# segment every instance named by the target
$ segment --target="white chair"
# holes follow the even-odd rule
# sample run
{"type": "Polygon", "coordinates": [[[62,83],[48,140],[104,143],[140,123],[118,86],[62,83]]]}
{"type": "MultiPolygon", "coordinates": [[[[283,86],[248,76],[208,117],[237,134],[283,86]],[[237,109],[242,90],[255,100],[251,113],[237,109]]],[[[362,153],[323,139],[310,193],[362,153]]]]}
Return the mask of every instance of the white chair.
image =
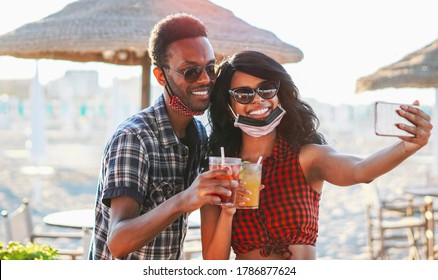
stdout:
{"type": "Polygon", "coordinates": [[[83,235],[83,240],[82,245],[83,243],[83,248],[82,259],[87,260],[88,260],[89,249],[91,244],[92,232],[90,229],[85,229],[82,231],[83,235]]]}
{"type": "Polygon", "coordinates": [[[183,252],[185,261],[186,260],[195,259],[202,259],[202,246],[201,241],[200,228],[189,228],[184,243],[184,248],[183,252]]]}
{"type": "Polygon", "coordinates": [[[6,232],[6,237],[8,241],[17,241],[25,244],[28,242],[36,242],[37,239],[45,239],[44,243],[50,246],[57,251],[60,256],[68,257],[72,259],[83,258],[88,250],[86,243],[88,237],[88,245],[90,240],[89,233],[85,231],[79,232],[36,232],[32,220],[31,210],[27,199],[23,199],[22,203],[19,208],[10,213],[9,214],[6,210],[2,211],[3,222],[6,232]],[[54,241],[61,238],[65,238],[77,240],[82,240],[83,244],[83,247],[81,246],[76,249],[66,249],[56,248],[45,241],[49,240],[54,241]]]}

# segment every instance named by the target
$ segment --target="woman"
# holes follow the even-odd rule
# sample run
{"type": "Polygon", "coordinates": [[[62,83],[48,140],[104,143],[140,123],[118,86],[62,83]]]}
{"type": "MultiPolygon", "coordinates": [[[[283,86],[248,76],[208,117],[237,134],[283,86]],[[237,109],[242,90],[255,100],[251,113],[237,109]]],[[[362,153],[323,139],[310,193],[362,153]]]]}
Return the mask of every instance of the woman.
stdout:
{"type": "MultiPolygon", "coordinates": [[[[339,186],[348,186],[360,183],[369,183],[379,176],[389,171],[427,144],[431,131],[430,117],[421,110],[412,106],[404,106],[399,110],[399,114],[412,122],[415,126],[398,125],[400,129],[407,131],[416,137],[399,137],[402,141],[379,151],[366,158],[342,154],[327,145],[322,135],[317,132],[318,120],[311,107],[301,100],[297,89],[290,76],[282,66],[270,57],[256,51],[243,51],[224,61],[219,68],[219,74],[212,92],[209,119],[212,128],[209,143],[210,154],[216,155],[220,154],[220,147],[224,147],[226,155],[240,157],[243,161],[256,162],[259,156],[263,157],[263,169],[262,183],[265,188],[261,191],[259,209],[247,210],[207,205],[201,208],[203,255],[205,259],[229,259],[231,245],[238,259],[316,259],[316,242],[318,231],[319,203],[324,181],[339,186]]],[[[413,105],[419,105],[417,100],[413,105]]]]}

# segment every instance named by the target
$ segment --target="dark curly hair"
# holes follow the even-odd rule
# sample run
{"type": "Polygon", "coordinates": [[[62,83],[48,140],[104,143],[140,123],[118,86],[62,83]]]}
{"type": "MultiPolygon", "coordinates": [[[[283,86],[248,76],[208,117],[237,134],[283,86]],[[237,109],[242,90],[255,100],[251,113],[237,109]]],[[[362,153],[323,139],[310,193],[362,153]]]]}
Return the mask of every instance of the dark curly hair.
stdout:
{"type": "Polygon", "coordinates": [[[158,22],[151,31],[148,50],[151,61],[151,64],[159,67],[163,67],[167,65],[168,51],[168,47],[171,43],[181,39],[197,37],[207,37],[207,33],[206,28],[200,20],[190,14],[182,13],[177,13],[168,16],[158,22]]]}
{"type": "Polygon", "coordinates": [[[239,71],[265,80],[280,81],[280,86],[278,94],[279,101],[286,112],[281,122],[277,128],[277,133],[288,141],[294,150],[298,151],[303,145],[311,143],[320,144],[326,144],[324,137],[316,130],[319,126],[319,121],[310,105],[300,99],[299,92],[293,81],[283,66],[270,57],[262,53],[255,51],[243,51],[223,60],[219,67],[219,73],[211,94],[210,100],[211,102],[208,114],[208,120],[211,127],[211,134],[209,140],[209,155],[220,155],[220,147],[224,147],[227,156],[236,156],[239,154],[242,138],[242,134],[241,130],[233,125],[235,119],[232,118],[227,104],[231,104],[229,91],[232,77],[235,71],[239,71]]]}

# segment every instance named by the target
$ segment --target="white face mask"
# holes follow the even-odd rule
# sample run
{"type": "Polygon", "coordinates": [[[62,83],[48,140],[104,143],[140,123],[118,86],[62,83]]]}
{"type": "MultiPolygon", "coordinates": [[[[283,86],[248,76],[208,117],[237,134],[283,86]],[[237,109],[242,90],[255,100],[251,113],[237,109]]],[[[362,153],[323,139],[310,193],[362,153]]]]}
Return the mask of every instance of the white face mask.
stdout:
{"type": "Polygon", "coordinates": [[[234,126],[239,128],[245,133],[253,137],[260,137],[268,134],[274,130],[279,124],[286,111],[279,105],[274,109],[268,117],[263,120],[255,119],[239,115],[236,115],[230,105],[228,105],[230,110],[233,115],[235,119],[234,126]]]}

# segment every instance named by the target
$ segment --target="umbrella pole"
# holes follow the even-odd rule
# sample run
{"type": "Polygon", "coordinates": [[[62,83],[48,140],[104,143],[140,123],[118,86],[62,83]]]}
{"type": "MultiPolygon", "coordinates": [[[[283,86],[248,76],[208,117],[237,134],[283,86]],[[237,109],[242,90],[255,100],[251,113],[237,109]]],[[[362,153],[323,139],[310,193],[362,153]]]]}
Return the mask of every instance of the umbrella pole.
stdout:
{"type": "Polygon", "coordinates": [[[151,83],[150,74],[151,76],[151,62],[149,57],[146,53],[141,60],[142,62],[141,67],[142,65],[142,80],[141,101],[141,109],[143,109],[149,107],[150,103],[151,83]]]}

